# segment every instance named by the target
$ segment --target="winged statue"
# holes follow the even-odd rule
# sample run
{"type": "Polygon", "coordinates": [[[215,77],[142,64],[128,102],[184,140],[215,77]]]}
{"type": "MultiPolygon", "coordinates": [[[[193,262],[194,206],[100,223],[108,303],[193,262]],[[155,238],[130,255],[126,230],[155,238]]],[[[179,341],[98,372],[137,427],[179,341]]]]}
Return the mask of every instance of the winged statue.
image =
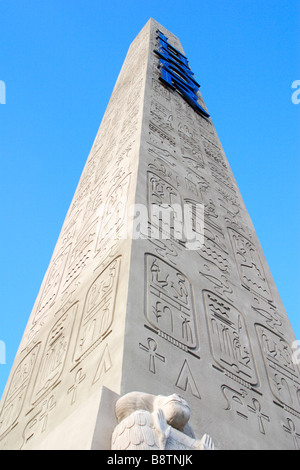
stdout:
{"type": "Polygon", "coordinates": [[[206,433],[200,440],[196,439],[192,429],[189,424],[190,414],[190,408],[187,402],[177,394],[168,396],[154,395],[141,392],[130,392],[122,397],[117,401],[115,410],[118,423],[112,435],[112,442],[111,446],[112,450],[214,450],[214,445],[212,439],[206,433]]]}

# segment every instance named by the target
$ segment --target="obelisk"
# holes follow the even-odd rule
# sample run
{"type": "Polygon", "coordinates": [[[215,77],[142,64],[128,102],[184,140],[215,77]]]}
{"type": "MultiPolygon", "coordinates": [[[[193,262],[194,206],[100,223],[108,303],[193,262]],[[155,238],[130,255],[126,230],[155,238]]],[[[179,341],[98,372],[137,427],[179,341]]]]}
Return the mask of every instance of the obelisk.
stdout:
{"type": "Polygon", "coordinates": [[[254,229],[207,109],[199,91],[199,83],[177,37],[151,18],[131,45],[82,174],[18,351],[1,403],[0,426],[0,449],[110,449],[112,432],[116,426],[115,405],[119,398],[132,391],[158,396],[180,395],[189,404],[191,412],[190,424],[196,436],[210,435],[218,449],[300,449],[300,373],[291,348],[295,338],[254,229]]]}

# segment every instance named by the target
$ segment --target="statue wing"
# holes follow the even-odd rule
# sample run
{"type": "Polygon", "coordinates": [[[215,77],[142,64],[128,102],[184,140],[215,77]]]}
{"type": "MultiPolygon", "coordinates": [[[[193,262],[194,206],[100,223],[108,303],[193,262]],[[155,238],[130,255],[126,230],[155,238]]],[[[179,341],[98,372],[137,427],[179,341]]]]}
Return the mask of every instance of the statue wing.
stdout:
{"type": "Polygon", "coordinates": [[[204,434],[204,435],[200,441],[200,444],[198,448],[200,450],[214,450],[214,444],[211,437],[207,434],[204,434]]]}
{"type": "Polygon", "coordinates": [[[194,439],[178,430],[172,428],[168,438],[166,445],[166,450],[214,450],[214,444],[210,436],[206,434],[203,436],[201,440],[194,439]]]}
{"type": "Polygon", "coordinates": [[[118,424],[115,429],[112,436],[112,450],[160,450],[158,437],[155,430],[152,416],[150,412],[142,410],[137,410],[118,424]]]}

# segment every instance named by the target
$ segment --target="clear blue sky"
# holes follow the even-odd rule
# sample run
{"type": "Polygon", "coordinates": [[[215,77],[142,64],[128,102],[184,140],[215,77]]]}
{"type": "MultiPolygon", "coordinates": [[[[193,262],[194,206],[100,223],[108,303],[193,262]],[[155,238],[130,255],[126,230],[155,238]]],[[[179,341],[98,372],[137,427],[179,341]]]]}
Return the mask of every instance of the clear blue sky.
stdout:
{"type": "Polygon", "coordinates": [[[300,180],[299,152],[300,146],[300,106],[292,103],[292,83],[300,78],[300,0],[199,0],[195,1],[143,0],[0,0],[0,79],[6,83],[6,105],[0,105],[0,138],[1,176],[0,180],[1,214],[0,244],[1,248],[0,282],[1,290],[0,338],[6,345],[6,365],[0,365],[0,397],[24,330],[84,165],[108,102],[129,45],[151,16],[179,37],[187,55],[237,181],[297,338],[300,340],[299,298],[300,180]]]}

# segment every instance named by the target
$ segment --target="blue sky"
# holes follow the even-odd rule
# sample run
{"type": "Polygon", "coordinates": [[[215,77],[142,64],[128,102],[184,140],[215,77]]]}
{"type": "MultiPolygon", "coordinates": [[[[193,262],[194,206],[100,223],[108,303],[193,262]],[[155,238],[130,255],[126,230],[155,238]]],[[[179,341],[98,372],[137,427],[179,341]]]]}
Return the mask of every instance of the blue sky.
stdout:
{"type": "Polygon", "coordinates": [[[0,189],[1,251],[0,279],[1,293],[0,338],[6,344],[6,364],[0,364],[0,397],[3,390],[19,344],[88,154],[96,134],[129,45],[151,16],[179,37],[197,80],[251,217],[296,336],[300,340],[299,292],[300,186],[299,150],[300,146],[300,106],[292,103],[292,83],[300,78],[300,0],[202,0],[168,1],[128,0],[124,1],[76,0],[0,0],[0,79],[6,85],[6,105],[0,104],[0,145],[1,167],[0,189]]]}

